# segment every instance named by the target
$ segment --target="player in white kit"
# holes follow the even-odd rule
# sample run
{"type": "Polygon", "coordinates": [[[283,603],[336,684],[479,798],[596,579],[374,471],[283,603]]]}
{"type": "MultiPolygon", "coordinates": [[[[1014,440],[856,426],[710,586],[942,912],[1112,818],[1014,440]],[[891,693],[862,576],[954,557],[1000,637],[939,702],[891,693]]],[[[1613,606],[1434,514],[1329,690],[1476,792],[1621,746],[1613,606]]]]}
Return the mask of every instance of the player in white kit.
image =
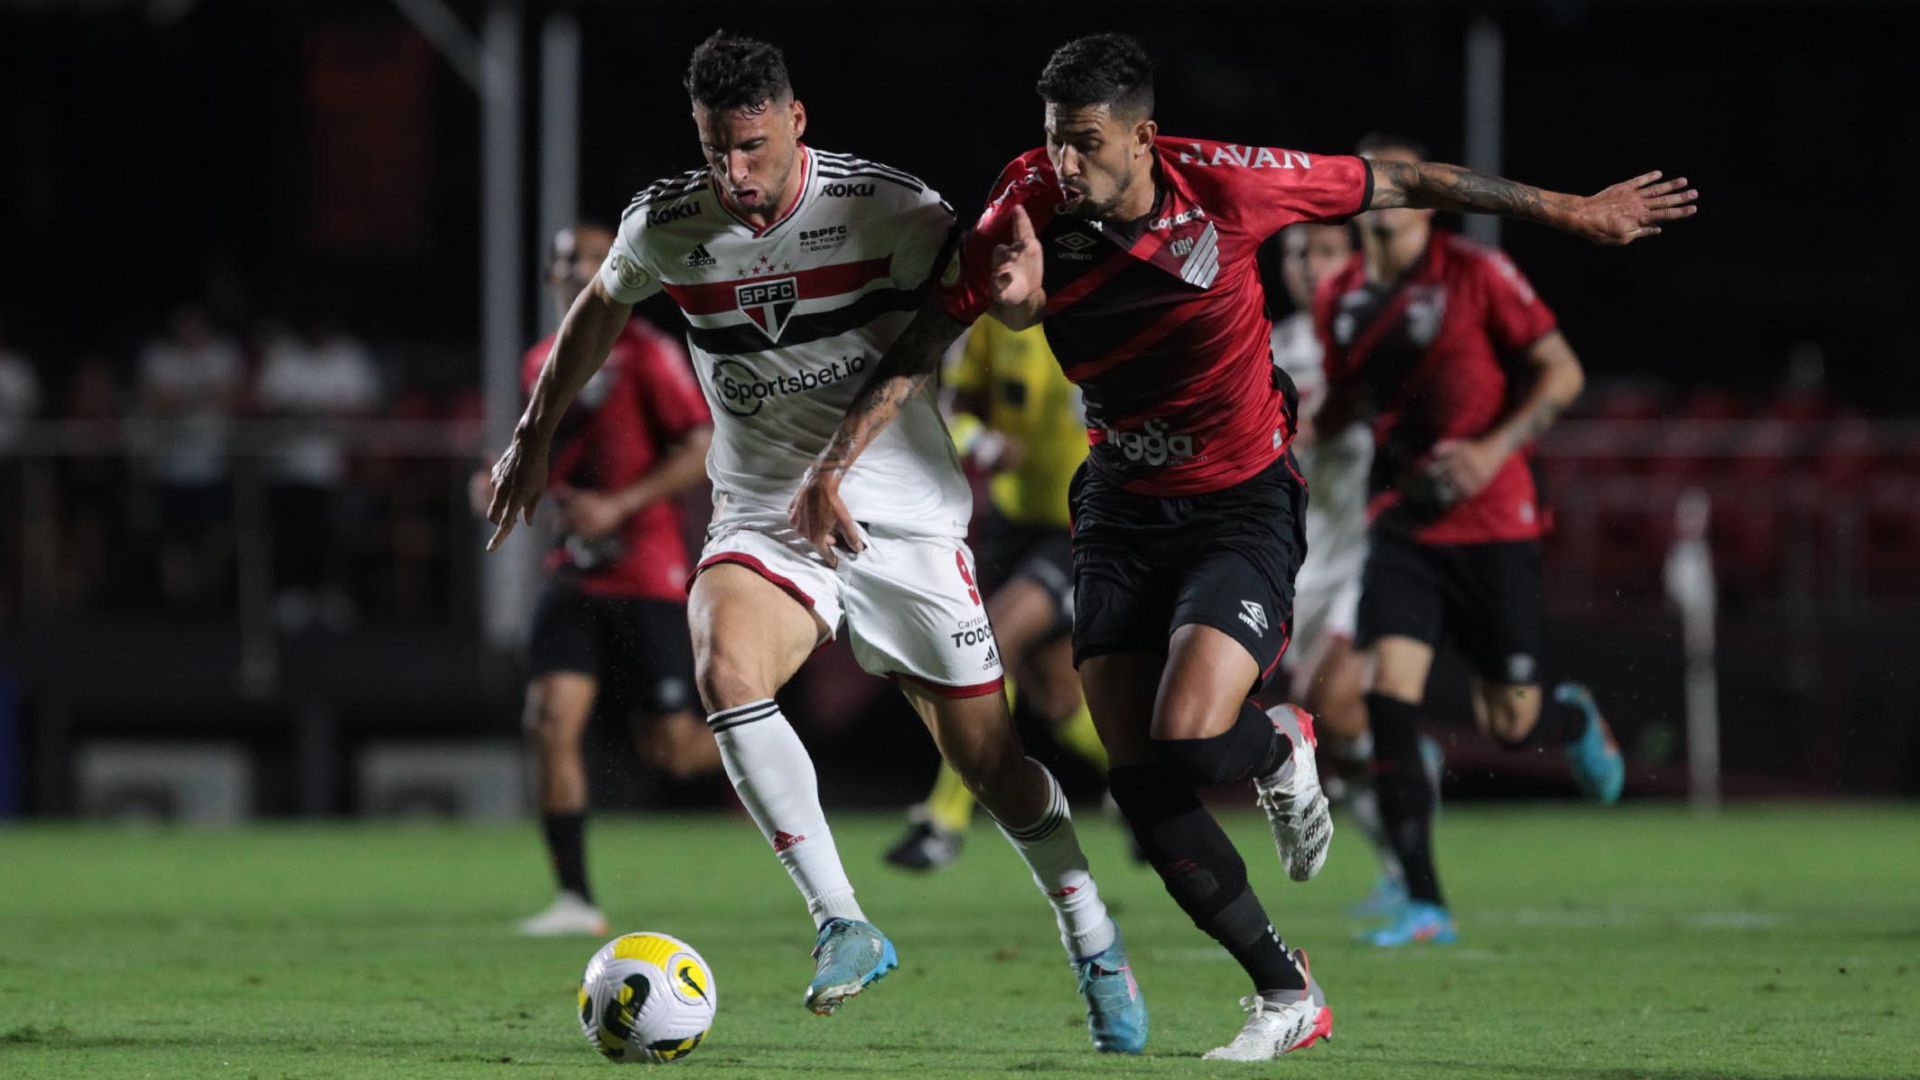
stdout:
{"type": "Polygon", "coordinates": [[[867,372],[909,322],[957,238],[953,214],[937,193],[899,169],[802,145],[807,112],[794,95],[778,48],[718,32],[695,50],[686,81],[707,167],[652,185],[630,203],[600,275],[568,314],[512,442],[494,469],[496,545],[518,518],[529,518],[545,480],[547,443],[564,409],[599,364],[633,304],[664,289],[691,323],[688,344],[716,422],[708,462],[715,510],[688,604],[699,690],[735,790],[805,898],[816,923],[816,972],[804,1001],[825,1015],[898,964],[893,944],[865,918],[847,878],[820,806],[812,761],[773,697],[819,644],[842,630],[864,670],[894,679],[929,726],[940,749],[1023,857],[1054,910],[1083,995],[1095,1048],[1138,1053],[1144,1047],[1147,1017],[1122,944],[1086,866],[1058,783],[1022,751],[1002,693],[1003,673],[964,539],[972,498],[931,392],[912,402],[848,477],[843,491],[867,543],[861,552],[820,552],[788,526],[787,509],[808,467],[826,446],[867,372]]]}
{"type": "Polygon", "coordinates": [[[1373,457],[1373,438],[1367,424],[1349,425],[1329,442],[1319,440],[1311,422],[1327,396],[1322,347],[1312,323],[1312,297],[1318,282],[1352,259],[1355,245],[1346,225],[1295,225],[1278,235],[1280,277],[1295,314],[1274,324],[1271,341],[1274,362],[1293,380],[1303,429],[1295,451],[1311,492],[1306,517],[1307,553],[1296,579],[1294,640],[1285,661],[1291,677],[1291,698],[1319,718],[1327,795],[1367,834],[1383,870],[1373,894],[1356,911],[1371,915],[1405,897],[1401,869],[1387,841],[1368,773],[1372,761],[1361,657],[1353,648],[1367,548],[1368,477],[1373,457]]]}

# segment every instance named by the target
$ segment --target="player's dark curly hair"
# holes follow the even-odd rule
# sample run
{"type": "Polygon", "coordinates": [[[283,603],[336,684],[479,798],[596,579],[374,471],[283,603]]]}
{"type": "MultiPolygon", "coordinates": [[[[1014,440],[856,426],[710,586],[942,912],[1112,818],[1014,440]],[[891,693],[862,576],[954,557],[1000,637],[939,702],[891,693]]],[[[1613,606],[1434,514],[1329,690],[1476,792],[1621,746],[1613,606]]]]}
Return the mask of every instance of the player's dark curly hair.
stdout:
{"type": "Polygon", "coordinates": [[[792,87],[784,56],[779,48],[763,41],[717,30],[694,50],[683,83],[693,102],[709,109],[754,108],[769,102],[777,102],[791,96],[792,87]]]}
{"type": "Polygon", "coordinates": [[[1153,62],[1139,42],[1125,34],[1105,33],[1077,38],[1055,50],[1037,82],[1037,91],[1046,103],[1068,107],[1107,105],[1113,112],[1143,119],[1152,117],[1154,103],[1153,62]]]}
{"type": "Polygon", "coordinates": [[[1396,133],[1383,131],[1376,131],[1364,135],[1356,144],[1355,153],[1362,156],[1370,156],[1384,151],[1395,150],[1406,152],[1423,161],[1430,157],[1427,145],[1422,141],[1396,133]]]}

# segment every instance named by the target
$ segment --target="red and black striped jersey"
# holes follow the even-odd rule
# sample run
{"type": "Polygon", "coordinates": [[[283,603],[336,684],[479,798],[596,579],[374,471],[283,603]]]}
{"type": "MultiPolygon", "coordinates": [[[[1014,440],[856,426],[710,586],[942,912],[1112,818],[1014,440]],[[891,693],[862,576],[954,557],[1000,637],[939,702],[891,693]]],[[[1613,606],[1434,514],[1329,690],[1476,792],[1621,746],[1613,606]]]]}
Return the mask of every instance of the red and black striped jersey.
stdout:
{"type": "Polygon", "coordinates": [[[1529,460],[1531,446],[1509,458],[1485,489],[1448,506],[1436,503],[1419,481],[1439,439],[1480,437],[1501,423],[1528,369],[1520,359],[1531,346],[1557,329],[1556,317],[1503,252],[1436,229],[1419,261],[1397,283],[1370,283],[1362,255],[1319,283],[1314,303],[1316,328],[1325,346],[1324,362],[1330,387],[1363,384],[1376,410],[1372,509],[1376,524],[1405,531],[1421,543],[1452,544],[1534,539],[1545,531],[1529,460]]]}
{"type": "Polygon", "coordinates": [[[1045,334],[1067,377],[1083,389],[1094,466],[1112,475],[1128,490],[1171,496],[1225,489],[1260,472],[1285,451],[1296,425],[1270,360],[1270,327],[1254,256],[1259,243],[1290,223],[1346,219],[1364,209],[1371,197],[1371,172],[1364,159],[1161,136],[1155,146],[1156,203],[1145,219],[1124,226],[1065,214],[1058,179],[1044,149],[1030,150],[1004,169],[984,213],[935,293],[944,311],[970,323],[991,305],[991,249],[1009,238],[1012,208],[1024,207],[1044,248],[1045,334]]]}

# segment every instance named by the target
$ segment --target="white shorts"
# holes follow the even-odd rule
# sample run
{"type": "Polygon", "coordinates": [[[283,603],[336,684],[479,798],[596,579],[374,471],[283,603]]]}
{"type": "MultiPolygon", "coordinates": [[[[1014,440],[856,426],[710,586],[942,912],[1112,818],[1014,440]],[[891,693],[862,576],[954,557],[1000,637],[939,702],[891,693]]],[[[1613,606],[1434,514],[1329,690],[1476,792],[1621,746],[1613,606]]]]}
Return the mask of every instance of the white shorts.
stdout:
{"type": "Polygon", "coordinates": [[[1293,638],[1288,654],[1289,667],[1295,670],[1318,663],[1328,641],[1336,638],[1352,641],[1357,629],[1357,616],[1362,590],[1362,580],[1357,565],[1354,572],[1331,575],[1304,573],[1297,579],[1293,619],[1293,638]]]}
{"type": "Polygon", "coordinates": [[[810,609],[825,623],[829,637],[837,636],[843,624],[856,662],[870,674],[910,680],[946,697],[973,697],[1001,691],[1004,672],[978,587],[973,557],[964,540],[867,530],[865,550],[857,555],[839,552],[839,567],[828,567],[818,552],[792,529],[759,523],[716,526],[702,552],[695,575],[715,564],[734,563],[752,570],[810,609]]]}

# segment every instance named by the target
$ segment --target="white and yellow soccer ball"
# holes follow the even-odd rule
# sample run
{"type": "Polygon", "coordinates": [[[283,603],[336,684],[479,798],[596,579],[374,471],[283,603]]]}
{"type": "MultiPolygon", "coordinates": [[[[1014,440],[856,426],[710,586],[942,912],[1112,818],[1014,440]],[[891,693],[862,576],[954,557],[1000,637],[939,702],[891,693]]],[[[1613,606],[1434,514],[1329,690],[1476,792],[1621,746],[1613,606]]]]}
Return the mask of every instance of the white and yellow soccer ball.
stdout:
{"type": "Polygon", "coordinates": [[[718,1003],[711,969],[692,947],[672,936],[653,932],[623,934],[600,949],[589,961],[577,996],[578,1016],[588,1043],[612,1061],[627,1063],[666,1063],[686,1057],[702,1042],[714,1023],[718,1003]]]}

